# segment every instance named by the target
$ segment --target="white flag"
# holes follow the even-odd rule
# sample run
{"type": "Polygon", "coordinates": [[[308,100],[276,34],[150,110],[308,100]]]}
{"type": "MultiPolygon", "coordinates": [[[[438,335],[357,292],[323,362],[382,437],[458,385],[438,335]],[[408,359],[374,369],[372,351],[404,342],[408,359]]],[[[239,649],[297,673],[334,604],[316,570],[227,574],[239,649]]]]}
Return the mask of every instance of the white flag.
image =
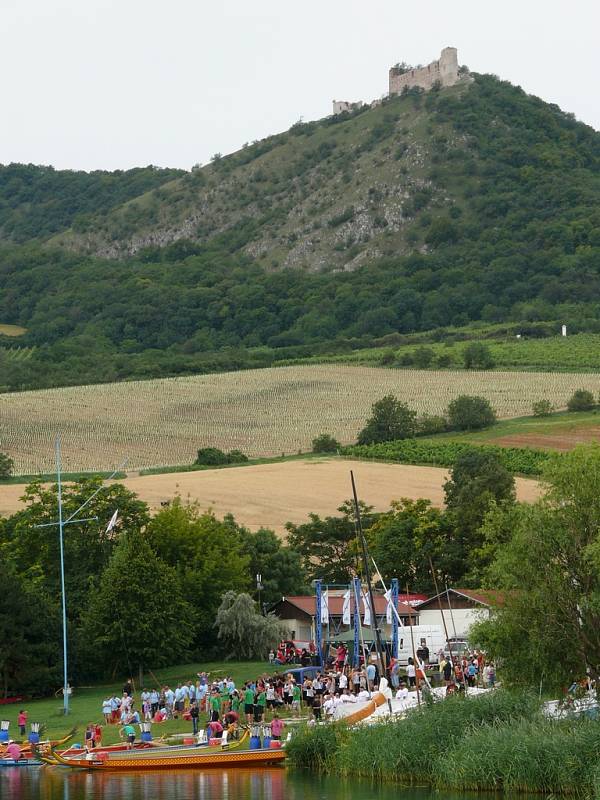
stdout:
{"type": "Polygon", "coordinates": [[[364,615],[363,624],[365,626],[371,626],[371,610],[368,598],[365,592],[363,594],[364,615]]]}
{"type": "Polygon", "coordinates": [[[112,516],[108,524],[105,532],[108,533],[112,531],[115,528],[117,520],[118,514],[118,510],[117,508],[112,516]]]}
{"type": "Polygon", "coordinates": [[[342,623],[345,625],[350,625],[351,621],[350,600],[351,594],[350,590],[346,590],[348,591],[343,595],[343,604],[342,623]]]}
{"type": "Polygon", "coordinates": [[[385,597],[387,601],[386,612],[386,624],[392,624],[393,618],[393,603],[391,594],[391,590],[388,589],[385,593],[385,597]]]}
{"type": "Polygon", "coordinates": [[[321,624],[329,624],[328,590],[326,591],[322,593],[321,602],[321,624]]]}

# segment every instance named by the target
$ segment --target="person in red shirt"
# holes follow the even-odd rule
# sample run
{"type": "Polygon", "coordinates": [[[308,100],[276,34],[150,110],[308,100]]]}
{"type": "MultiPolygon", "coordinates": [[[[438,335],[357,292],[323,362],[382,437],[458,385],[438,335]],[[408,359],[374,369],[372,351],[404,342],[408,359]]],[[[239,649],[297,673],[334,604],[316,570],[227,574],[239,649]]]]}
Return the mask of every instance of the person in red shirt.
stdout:
{"type": "Polygon", "coordinates": [[[28,715],[28,712],[22,709],[21,709],[18,715],[17,722],[20,731],[20,735],[25,737],[26,733],[26,727],[28,715]]]}
{"type": "Polygon", "coordinates": [[[210,722],[208,726],[210,733],[210,738],[221,738],[223,733],[223,727],[219,720],[215,720],[210,722]]]}
{"type": "Polygon", "coordinates": [[[21,757],[21,748],[17,743],[10,741],[6,749],[7,757],[14,761],[18,761],[21,757]]]}

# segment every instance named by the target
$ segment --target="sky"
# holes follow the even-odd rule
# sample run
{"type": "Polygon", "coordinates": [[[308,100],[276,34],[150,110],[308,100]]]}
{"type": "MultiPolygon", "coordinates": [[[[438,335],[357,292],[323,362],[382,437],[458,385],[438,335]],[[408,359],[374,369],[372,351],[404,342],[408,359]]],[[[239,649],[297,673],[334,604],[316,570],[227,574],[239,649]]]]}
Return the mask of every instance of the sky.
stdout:
{"type": "Polygon", "coordinates": [[[209,161],[214,152],[229,153],[252,141],[289,128],[298,119],[316,119],[331,113],[332,99],[371,100],[386,93],[388,68],[399,61],[425,64],[437,58],[443,46],[457,46],[459,63],[477,72],[494,73],[600,129],[598,94],[600,43],[600,3],[596,0],[505,0],[495,3],[472,0],[280,0],[89,0],[0,0],[1,50],[0,163],[20,162],[52,165],[61,169],[123,169],[150,164],[186,168],[209,161]]]}

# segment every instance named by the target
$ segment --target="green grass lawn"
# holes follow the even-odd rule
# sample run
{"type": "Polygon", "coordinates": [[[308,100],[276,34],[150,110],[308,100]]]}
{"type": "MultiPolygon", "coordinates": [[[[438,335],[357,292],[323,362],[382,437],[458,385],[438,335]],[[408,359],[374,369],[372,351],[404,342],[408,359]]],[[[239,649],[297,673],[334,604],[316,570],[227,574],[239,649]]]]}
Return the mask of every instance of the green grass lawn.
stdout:
{"type": "MultiPolygon", "coordinates": [[[[82,741],[86,725],[90,722],[103,722],[101,707],[104,698],[114,693],[121,695],[122,687],[125,681],[83,688],[75,687],[71,700],[71,712],[66,718],[63,713],[62,695],[0,707],[0,718],[10,720],[10,733],[13,738],[18,739],[17,716],[21,708],[27,709],[29,722],[41,722],[46,726],[45,737],[52,738],[60,738],[76,725],[79,729],[74,741],[78,742],[82,741]]],[[[198,672],[203,671],[209,672],[214,679],[230,674],[238,687],[246,680],[253,679],[269,670],[269,665],[264,662],[211,662],[213,663],[180,665],[156,671],[155,675],[161,685],[168,684],[172,687],[179,682],[195,679],[198,672]]],[[[181,720],[174,720],[152,726],[154,737],[191,731],[191,723],[181,720]]],[[[103,744],[110,744],[118,741],[119,724],[104,727],[103,736],[103,744]]],[[[146,688],[152,688],[157,685],[148,672],[146,676],[146,688]]],[[[136,684],[136,710],[140,710],[139,689],[136,684]]],[[[207,720],[207,714],[201,714],[201,724],[207,720]]]]}

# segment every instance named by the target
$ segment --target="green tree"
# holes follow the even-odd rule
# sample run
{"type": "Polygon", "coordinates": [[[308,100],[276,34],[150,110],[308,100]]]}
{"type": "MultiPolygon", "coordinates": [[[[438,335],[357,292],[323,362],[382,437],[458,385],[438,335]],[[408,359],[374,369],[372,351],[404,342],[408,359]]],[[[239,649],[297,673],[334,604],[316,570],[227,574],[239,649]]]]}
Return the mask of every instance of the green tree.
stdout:
{"type": "Polygon", "coordinates": [[[4,453],[0,452],[0,480],[5,480],[9,478],[12,474],[14,463],[13,459],[4,453]]]}
{"type": "Polygon", "coordinates": [[[463,349],[463,361],[465,369],[491,369],[495,364],[491,351],[488,345],[480,342],[471,342],[463,349]]]}
{"type": "Polygon", "coordinates": [[[496,415],[489,402],[484,398],[476,396],[461,395],[449,403],[447,413],[450,430],[474,430],[492,426],[497,420],[496,415]]]}
{"type": "Polygon", "coordinates": [[[255,532],[244,531],[243,536],[243,549],[249,558],[249,573],[253,577],[259,573],[262,577],[262,583],[261,602],[270,605],[280,600],[282,596],[288,595],[301,594],[308,590],[308,581],[304,573],[301,556],[291,548],[282,544],[281,539],[271,530],[262,528],[255,532]]]}
{"type": "Polygon", "coordinates": [[[474,448],[458,457],[453,466],[449,478],[444,484],[445,502],[447,510],[454,513],[458,526],[474,535],[480,527],[487,512],[492,504],[515,503],[515,483],[514,478],[495,456],[474,448]]]}
{"type": "MultiPolygon", "coordinates": [[[[120,483],[103,486],[101,478],[85,478],[63,486],[63,513],[65,520],[97,491],[80,516],[92,518],[89,522],[67,525],[64,529],[65,577],[69,621],[76,624],[81,610],[87,605],[90,581],[99,576],[107,565],[123,530],[130,532],[142,530],[149,518],[147,505],[120,483]],[[107,533],[108,523],[117,509],[119,514],[115,528],[107,533]]],[[[25,487],[23,498],[26,508],[7,518],[0,534],[0,538],[10,550],[12,562],[18,575],[38,574],[43,576],[43,589],[52,597],[60,596],[60,561],[58,527],[35,527],[43,523],[56,522],[58,518],[57,485],[45,486],[37,480],[25,487]]]]}
{"type": "Polygon", "coordinates": [[[532,408],[533,416],[538,417],[545,417],[549,416],[553,413],[554,409],[553,405],[548,399],[542,399],[533,403],[532,408]]]}
{"type": "Polygon", "coordinates": [[[416,432],[416,422],[417,414],[405,404],[392,395],[387,395],[374,403],[372,407],[372,414],[358,436],[358,444],[370,444],[408,438],[412,438],[416,432]]]}
{"type": "MultiPolygon", "coordinates": [[[[291,523],[286,524],[289,546],[301,556],[306,576],[311,580],[318,578],[330,583],[347,583],[355,573],[358,565],[357,552],[355,547],[356,535],[352,501],[347,501],[338,508],[342,516],[322,518],[313,513],[309,514],[309,522],[298,525],[291,523]]],[[[360,505],[363,527],[367,527],[371,524],[372,507],[364,505],[361,501],[360,505]]]]}
{"type": "Polygon", "coordinates": [[[546,688],[555,691],[582,677],[588,668],[594,677],[598,677],[600,662],[600,448],[596,445],[576,447],[573,451],[551,457],[542,475],[548,487],[547,493],[534,505],[519,504],[517,513],[507,509],[502,513],[511,514],[503,528],[513,528],[509,541],[497,549],[496,557],[488,572],[488,582],[501,591],[498,606],[490,620],[478,624],[472,635],[493,657],[502,659],[504,677],[508,683],[538,686],[541,680],[546,688]]]}
{"type": "Polygon", "coordinates": [[[198,450],[195,464],[210,466],[220,466],[229,463],[228,458],[226,453],[218,448],[210,447],[205,447],[198,450]]]}
{"type": "Polygon", "coordinates": [[[312,453],[333,453],[340,449],[340,443],[331,435],[323,433],[312,440],[312,453]]]}
{"type": "Polygon", "coordinates": [[[211,512],[202,512],[197,504],[185,504],[177,497],[168,508],[163,509],[153,517],[147,528],[146,534],[149,542],[159,557],[176,571],[181,588],[186,599],[191,605],[197,623],[194,644],[197,652],[210,646],[214,634],[212,624],[223,593],[228,590],[243,591],[251,587],[248,555],[244,550],[243,533],[230,516],[221,521],[211,512]]]}
{"type": "Polygon", "coordinates": [[[568,411],[573,412],[590,410],[594,408],[595,403],[593,394],[589,391],[582,389],[578,389],[572,395],[567,404],[568,411]]]}
{"type": "Polygon", "coordinates": [[[3,548],[0,552],[0,585],[2,589],[2,601],[0,608],[0,692],[4,698],[10,694],[25,693],[33,695],[42,695],[55,689],[60,683],[60,665],[59,610],[57,598],[53,600],[47,593],[39,575],[30,574],[26,579],[17,575],[12,567],[9,549],[3,548]]]}
{"type": "Polygon", "coordinates": [[[216,615],[215,625],[218,629],[218,636],[227,652],[225,657],[240,660],[265,660],[270,650],[288,635],[288,628],[273,614],[261,615],[250,595],[245,593],[237,594],[231,590],[224,594],[216,615]]]}
{"type": "Polygon", "coordinates": [[[100,579],[98,587],[93,591],[81,621],[82,637],[88,649],[93,652],[107,675],[129,672],[146,667],[158,667],[181,662],[187,654],[193,638],[197,617],[194,609],[184,598],[181,584],[174,569],[158,557],[143,534],[131,533],[122,537],[100,579]]]}
{"type": "Polygon", "coordinates": [[[432,506],[430,501],[425,499],[411,500],[406,498],[399,501],[393,501],[389,511],[379,515],[367,531],[367,536],[373,556],[387,584],[392,577],[397,577],[403,590],[408,587],[411,591],[433,593],[435,587],[430,569],[429,558],[434,564],[436,569],[450,582],[460,581],[466,568],[467,555],[460,540],[455,536],[453,527],[447,515],[432,506]]]}

